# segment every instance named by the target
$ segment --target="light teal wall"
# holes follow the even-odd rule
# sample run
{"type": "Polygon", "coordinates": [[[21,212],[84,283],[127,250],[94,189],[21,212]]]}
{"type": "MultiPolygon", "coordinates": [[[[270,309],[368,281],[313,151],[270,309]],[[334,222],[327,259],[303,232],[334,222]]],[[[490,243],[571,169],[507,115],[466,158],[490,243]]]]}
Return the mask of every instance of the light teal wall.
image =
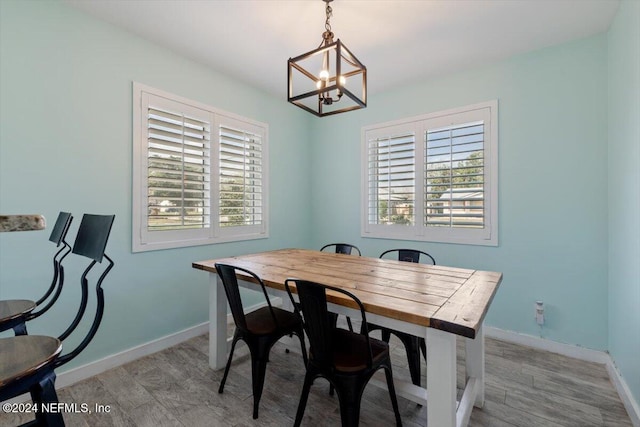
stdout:
{"type": "MultiPolygon", "coordinates": [[[[108,309],[100,333],[74,365],[91,361],[203,322],[207,319],[208,285],[206,275],[190,268],[191,261],[281,247],[318,247],[329,241],[352,241],[371,257],[392,246],[420,247],[434,254],[439,263],[504,272],[504,280],[486,320],[488,325],[597,349],[609,349],[637,398],[640,394],[638,349],[627,331],[638,331],[637,296],[640,273],[637,261],[640,250],[638,144],[638,3],[625,0],[611,33],[537,51],[481,68],[436,79],[371,97],[368,109],[319,120],[277,99],[57,2],[1,0],[0,5],[0,213],[44,213],[51,223],[61,208],[77,213],[70,235],[74,235],[82,212],[116,213],[116,220],[108,251],[118,264],[104,284],[108,309]],[[271,156],[271,237],[266,240],[131,254],[131,81],[136,81],[269,123],[271,156]],[[500,169],[500,245],[494,248],[360,238],[360,128],[365,125],[490,100],[499,99],[500,169]],[[547,325],[540,331],[533,319],[533,301],[545,301],[547,325]]],[[[51,250],[47,232],[0,233],[0,298],[37,297],[48,284],[51,250]]],[[[31,332],[57,334],[75,312],[77,300],[69,290],[47,319],[30,324],[31,332]]],[[[69,263],[69,276],[79,273],[79,263],[69,263]]]]}
{"type": "Polygon", "coordinates": [[[355,243],[367,256],[376,256],[388,248],[405,246],[426,249],[441,264],[504,272],[504,279],[487,317],[487,323],[492,326],[601,350],[607,349],[607,125],[607,96],[606,35],[602,35],[526,54],[489,66],[427,81],[371,97],[365,110],[315,121],[313,125],[312,166],[313,241],[316,248],[328,241],[343,241],[355,243]],[[360,237],[360,132],[362,126],[484,101],[499,99],[499,247],[489,247],[365,239],[360,237]],[[541,331],[534,320],[534,303],[537,299],[545,302],[546,324],[541,331]]]}
{"type": "Polygon", "coordinates": [[[640,1],[623,1],[608,36],[609,96],[608,134],[609,146],[609,204],[610,208],[609,223],[609,312],[608,349],[637,401],[640,401],[640,209],[640,1]]]}
{"type": "MultiPolygon", "coordinates": [[[[107,251],[117,264],[104,283],[107,310],[103,324],[95,340],[73,364],[79,365],[184,329],[208,320],[208,274],[191,269],[192,261],[276,248],[305,246],[309,239],[308,148],[304,141],[310,119],[309,115],[278,99],[235,81],[58,2],[1,0],[0,10],[0,213],[43,213],[52,226],[59,210],[68,210],[76,215],[69,235],[74,236],[83,212],[116,213],[116,218],[107,251]],[[146,84],[269,124],[271,165],[270,239],[135,254],[131,251],[132,115],[132,80],[146,84]]],[[[55,247],[47,241],[50,231],[21,233],[0,233],[0,298],[37,298],[45,291],[51,277],[50,258],[55,247]]],[[[72,319],[78,303],[78,282],[68,282],[63,298],[43,320],[38,319],[28,325],[32,333],[58,334],[72,319]]],[[[78,277],[80,265],[68,263],[68,278],[78,277]]]]}

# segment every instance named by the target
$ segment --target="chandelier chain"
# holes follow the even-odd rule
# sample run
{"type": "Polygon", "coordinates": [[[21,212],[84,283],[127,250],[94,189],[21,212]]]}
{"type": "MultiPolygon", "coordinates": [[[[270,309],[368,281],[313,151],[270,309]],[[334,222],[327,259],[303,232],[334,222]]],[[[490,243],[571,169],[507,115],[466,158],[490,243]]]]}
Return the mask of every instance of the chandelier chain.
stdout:
{"type": "Polygon", "coordinates": [[[326,13],[325,30],[326,28],[327,32],[331,32],[331,28],[330,19],[332,15],[332,9],[328,1],[326,4],[326,13]]]}
{"type": "Polygon", "coordinates": [[[332,17],[332,9],[330,5],[331,0],[323,0],[326,4],[326,14],[325,27],[325,31],[322,35],[322,40],[317,48],[331,44],[333,41],[334,34],[331,30],[330,18],[332,17]]]}

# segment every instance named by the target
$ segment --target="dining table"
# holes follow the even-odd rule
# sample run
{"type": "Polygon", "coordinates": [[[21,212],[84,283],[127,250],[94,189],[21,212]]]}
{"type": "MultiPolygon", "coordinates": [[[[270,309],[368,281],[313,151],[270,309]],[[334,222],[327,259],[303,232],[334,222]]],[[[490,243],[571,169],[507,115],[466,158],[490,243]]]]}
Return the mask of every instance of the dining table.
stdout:
{"type": "MultiPolygon", "coordinates": [[[[397,393],[427,407],[427,427],[467,426],[473,407],[481,408],[484,403],[484,359],[485,351],[483,325],[485,317],[502,280],[502,273],[436,265],[429,265],[361,256],[354,256],[303,249],[279,249],[264,252],[193,262],[192,267],[209,273],[209,365],[216,370],[224,367],[227,353],[227,304],[223,285],[216,273],[215,263],[229,264],[253,271],[263,280],[270,294],[282,297],[283,304],[290,304],[284,285],[286,278],[297,278],[335,286],[350,291],[362,301],[369,322],[425,338],[427,346],[426,369],[426,388],[395,380],[397,393]],[[465,342],[465,375],[464,388],[458,401],[457,396],[456,343],[459,336],[465,342]]],[[[357,315],[352,302],[338,294],[328,295],[331,311],[351,317],[357,315]]],[[[247,288],[260,289],[250,276],[240,276],[240,283],[247,288]]],[[[383,382],[375,382],[383,387],[383,382]]]]}

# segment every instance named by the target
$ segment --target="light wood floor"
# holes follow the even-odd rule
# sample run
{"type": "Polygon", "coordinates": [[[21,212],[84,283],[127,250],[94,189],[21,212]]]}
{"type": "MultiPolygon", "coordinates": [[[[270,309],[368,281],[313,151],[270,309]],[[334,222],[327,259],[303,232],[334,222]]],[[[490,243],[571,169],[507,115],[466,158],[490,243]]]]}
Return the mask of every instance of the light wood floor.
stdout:
{"type": "MultiPolygon", "coordinates": [[[[239,343],[223,395],[217,392],[222,371],[212,371],[208,365],[208,336],[200,336],[179,345],[106,372],[58,391],[60,402],[86,404],[93,410],[95,404],[109,405],[110,413],[65,413],[66,426],[147,426],[151,427],[168,426],[190,427],[209,426],[289,426],[293,423],[304,374],[302,358],[296,352],[286,353],[284,345],[279,343],[272,350],[258,420],[252,420],[252,403],[250,361],[246,345],[239,343]]],[[[609,379],[604,366],[487,338],[486,343],[486,401],[483,409],[474,409],[469,426],[521,427],[550,426],[599,426],[622,427],[631,426],[629,418],[609,379]]],[[[302,425],[311,426],[340,426],[337,398],[329,396],[327,382],[320,379],[313,385],[302,425]]],[[[364,394],[361,413],[361,426],[390,426],[395,424],[387,391],[369,385],[364,394]]],[[[426,408],[399,397],[403,426],[425,426],[426,408]]],[[[404,349],[392,340],[394,376],[408,379],[404,349]]],[[[0,426],[8,426],[28,421],[30,417],[0,413],[0,426]]],[[[458,345],[458,378],[464,378],[464,346],[458,345]]]]}

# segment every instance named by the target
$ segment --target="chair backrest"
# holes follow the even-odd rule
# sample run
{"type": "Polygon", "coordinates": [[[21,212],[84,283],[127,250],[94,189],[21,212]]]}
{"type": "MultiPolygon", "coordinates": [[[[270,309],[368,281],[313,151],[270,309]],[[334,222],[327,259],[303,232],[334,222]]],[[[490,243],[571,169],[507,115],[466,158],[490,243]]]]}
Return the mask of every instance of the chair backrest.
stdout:
{"type": "Polygon", "coordinates": [[[73,218],[71,213],[61,211],[58,216],[49,238],[50,241],[56,244],[56,247],[59,247],[61,243],[66,243],[65,238],[73,218]]]}
{"type": "Polygon", "coordinates": [[[115,216],[116,215],[102,215],[84,214],[82,220],[73,248],[73,253],[87,257],[101,263],[115,216]]]}
{"type": "Polygon", "coordinates": [[[61,263],[64,258],[71,252],[71,247],[66,241],[66,236],[73,218],[70,212],[60,212],[50,235],[49,240],[55,244],[57,248],[63,243],[63,247],[56,252],[53,258],[53,276],[52,281],[48,289],[42,297],[36,302],[36,306],[39,306],[55,291],[53,298],[43,307],[31,313],[28,317],[29,320],[38,317],[48,310],[57,300],[61,292],[64,282],[64,269],[61,263]]]}
{"type": "Polygon", "coordinates": [[[105,252],[106,247],[114,220],[116,215],[100,215],[84,214],[75,241],[72,252],[92,260],[81,276],[81,286],[82,294],[80,308],[69,328],[58,338],[62,340],[69,336],[78,325],[82,319],[86,310],[88,297],[88,281],[87,277],[95,265],[104,259],[108,260],[108,265],[96,281],[96,311],[93,322],[86,336],[76,348],[69,353],[62,356],[55,363],[56,367],[63,365],[73,359],[86,347],[96,334],[104,313],[104,294],[101,286],[105,277],[115,264],[105,252]]]}
{"type": "Polygon", "coordinates": [[[279,326],[263,281],[254,273],[246,269],[228,264],[216,263],[215,266],[218,274],[223,284],[227,298],[228,303],[236,326],[247,333],[248,330],[242,300],[239,290],[237,272],[239,271],[250,277],[261,286],[262,290],[276,327],[279,326]]]}
{"type": "Polygon", "coordinates": [[[427,253],[419,250],[413,249],[392,249],[386,251],[381,254],[379,258],[392,257],[397,257],[396,260],[402,261],[427,264],[436,265],[435,259],[427,253]]]}
{"type": "Polygon", "coordinates": [[[351,255],[353,251],[356,251],[358,256],[361,256],[361,251],[355,246],[350,244],[344,243],[333,243],[323,246],[319,251],[323,251],[328,248],[335,247],[335,253],[351,255]]]}
{"type": "Polygon", "coordinates": [[[327,290],[344,295],[353,300],[361,312],[362,326],[361,332],[366,338],[368,350],[368,367],[372,367],[372,355],[368,333],[368,327],[364,307],[361,301],[353,294],[345,290],[331,286],[309,281],[297,279],[286,279],[285,287],[296,311],[301,316],[304,328],[310,343],[310,352],[313,362],[322,369],[330,369],[333,365],[333,349],[334,341],[333,337],[335,326],[332,322],[329,314],[327,302],[327,290]],[[292,285],[295,285],[295,289],[300,303],[295,302],[292,292],[292,285]]]}

